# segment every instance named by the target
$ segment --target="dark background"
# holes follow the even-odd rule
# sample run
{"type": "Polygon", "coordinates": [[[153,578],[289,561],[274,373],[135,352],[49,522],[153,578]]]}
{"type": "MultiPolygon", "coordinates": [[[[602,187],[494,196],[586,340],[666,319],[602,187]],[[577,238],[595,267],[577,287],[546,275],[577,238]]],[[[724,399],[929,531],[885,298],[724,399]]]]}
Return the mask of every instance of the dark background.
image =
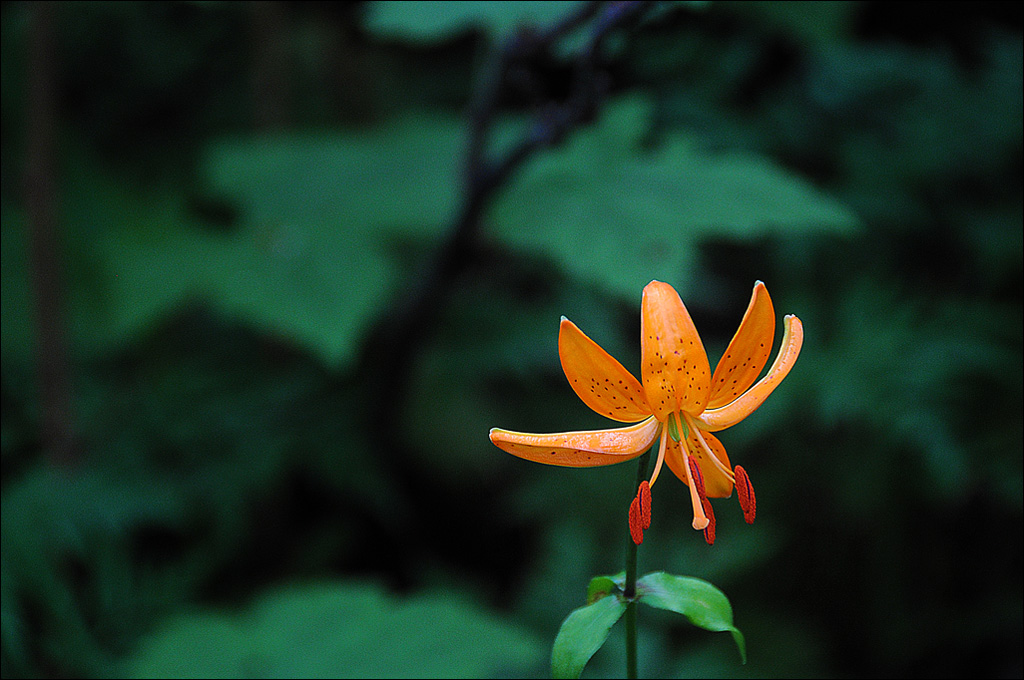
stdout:
{"type": "MultiPolygon", "coordinates": [[[[1022,15],[1019,3],[687,3],[661,5],[618,23],[605,13],[556,42],[543,32],[580,8],[570,4],[2,3],[2,671],[4,677],[136,675],[547,676],[551,643],[564,616],[583,603],[589,577],[623,569],[635,467],[565,470],[516,460],[487,442],[489,427],[541,432],[609,426],[577,400],[561,375],[555,339],[564,314],[635,372],[641,288],[655,277],[675,285],[715,361],[736,328],[755,280],[766,281],[778,314],[799,314],[808,338],[793,372],[758,412],[720,437],[758,490],[758,522],[747,527],[735,500],[717,501],[718,541],[711,548],[691,529],[686,487],[668,475],[655,488],[653,524],[640,551],[640,573],[661,570],[708,579],[729,595],[750,656],[742,667],[728,635],[705,633],[662,611],[640,611],[640,674],[649,677],[1020,677],[1022,673],[1022,15]],[[472,131],[488,143],[482,162],[465,164],[472,131]],[[499,69],[494,55],[533,40],[537,45],[499,69]],[[609,33],[591,60],[581,57],[603,20],[609,33]],[[490,185],[487,174],[518,148],[525,153],[490,185]]],[[[624,672],[621,625],[583,673],[590,678],[624,672]]]]}

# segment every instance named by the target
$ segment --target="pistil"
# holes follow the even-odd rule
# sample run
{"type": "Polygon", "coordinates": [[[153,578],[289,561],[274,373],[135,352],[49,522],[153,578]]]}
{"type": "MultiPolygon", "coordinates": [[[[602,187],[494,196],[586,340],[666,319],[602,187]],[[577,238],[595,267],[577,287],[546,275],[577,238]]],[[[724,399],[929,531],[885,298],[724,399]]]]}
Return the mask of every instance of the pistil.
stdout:
{"type": "Polygon", "coordinates": [[[708,523],[703,529],[706,542],[710,545],[714,544],[715,539],[716,519],[710,502],[707,497],[702,474],[699,466],[696,461],[691,457],[687,457],[687,463],[689,472],[696,484],[702,507],[706,513],[708,519],[708,523]]]}
{"type": "Polygon", "coordinates": [[[710,522],[704,511],[706,503],[703,497],[704,492],[703,487],[703,480],[699,477],[700,473],[697,467],[695,476],[694,471],[696,464],[688,454],[685,447],[681,447],[686,464],[685,468],[687,477],[688,488],[689,488],[694,515],[692,525],[695,530],[703,530],[707,528],[710,522]],[[699,489],[697,479],[700,479],[700,487],[699,489]]]}

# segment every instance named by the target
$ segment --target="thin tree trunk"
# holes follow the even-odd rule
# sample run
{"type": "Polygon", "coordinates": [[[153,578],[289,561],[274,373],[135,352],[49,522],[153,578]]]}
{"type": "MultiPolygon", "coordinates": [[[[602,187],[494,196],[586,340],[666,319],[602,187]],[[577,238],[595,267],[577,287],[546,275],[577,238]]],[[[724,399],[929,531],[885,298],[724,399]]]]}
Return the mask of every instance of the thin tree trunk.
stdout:
{"type": "Polygon", "coordinates": [[[250,4],[252,27],[252,80],[255,127],[261,131],[284,129],[288,123],[288,51],[287,47],[286,6],[277,0],[253,0],[250,4]]]}
{"type": "Polygon", "coordinates": [[[71,414],[70,379],[62,303],[60,241],[55,208],[56,190],[55,136],[56,126],[56,42],[55,31],[56,3],[36,2],[31,5],[28,52],[28,84],[25,191],[30,240],[30,265],[34,298],[37,370],[42,412],[42,443],[48,460],[56,467],[71,467],[77,460],[71,414]]]}

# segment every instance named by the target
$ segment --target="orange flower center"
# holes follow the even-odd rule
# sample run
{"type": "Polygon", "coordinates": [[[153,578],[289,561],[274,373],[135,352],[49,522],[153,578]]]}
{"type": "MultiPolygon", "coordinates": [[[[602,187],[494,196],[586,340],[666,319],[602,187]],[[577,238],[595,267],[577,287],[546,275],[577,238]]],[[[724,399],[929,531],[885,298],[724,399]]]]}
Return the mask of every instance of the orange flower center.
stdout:
{"type": "Polygon", "coordinates": [[[643,529],[650,527],[650,489],[659,477],[666,455],[669,437],[679,443],[693,510],[693,528],[704,532],[706,541],[711,545],[715,539],[715,516],[706,492],[703,474],[697,460],[698,456],[711,464],[734,484],[746,523],[753,523],[756,512],[756,498],[748,475],[740,465],[733,470],[723,462],[707,442],[695,419],[684,411],[678,411],[669,414],[662,426],[656,463],[650,481],[643,483],[630,508],[630,530],[636,544],[642,543],[643,529]],[[690,446],[699,447],[699,454],[690,452],[690,446]]]}

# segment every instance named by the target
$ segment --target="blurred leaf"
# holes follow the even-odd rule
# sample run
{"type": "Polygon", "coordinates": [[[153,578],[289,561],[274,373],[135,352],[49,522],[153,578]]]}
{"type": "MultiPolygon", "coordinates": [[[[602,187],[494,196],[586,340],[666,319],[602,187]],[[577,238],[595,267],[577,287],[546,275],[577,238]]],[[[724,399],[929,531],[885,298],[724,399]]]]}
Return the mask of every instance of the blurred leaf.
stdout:
{"type": "Polygon", "coordinates": [[[259,224],[278,222],[321,225],[350,234],[381,227],[415,233],[435,227],[453,210],[459,181],[457,159],[462,143],[462,124],[456,116],[413,114],[370,127],[333,134],[302,134],[224,141],[211,145],[206,158],[206,177],[210,191],[239,200],[245,220],[259,224]]]}
{"type": "Polygon", "coordinates": [[[1019,166],[1022,131],[1022,71],[1024,59],[1019,35],[994,33],[984,46],[985,53],[976,74],[965,69],[947,52],[931,52],[904,45],[854,44],[833,46],[815,58],[809,75],[807,96],[822,110],[805,129],[826,125],[815,141],[834,146],[845,177],[843,193],[866,218],[874,217],[904,228],[919,222],[932,223],[935,208],[926,197],[941,191],[948,202],[971,194],[964,190],[965,180],[999,188],[1003,182],[979,178],[999,176],[1019,166]]]}
{"type": "Polygon", "coordinates": [[[628,98],[609,106],[598,124],[573,136],[566,146],[534,160],[498,201],[491,215],[498,235],[514,246],[548,253],[572,273],[631,299],[652,279],[670,280],[683,292],[692,282],[699,242],[708,238],[750,239],[777,232],[850,231],[859,221],[846,208],[764,158],[738,153],[711,153],[703,151],[682,135],[672,133],[656,151],[642,151],[639,144],[650,121],[650,105],[642,98],[628,98]]]}
{"type": "MultiPolygon", "coordinates": [[[[58,229],[56,256],[65,267],[60,276],[70,345],[75,352],[87,355],[108,351],[150,329],[162,317],[203,291],[202,272],[210,263],[224,261],[217,243],[198,227],[187,212],[183,195],[172,187],[144,188],[108,170],[97,157],[70,143],[68,153],[72,160],[63,179],[62,221],[58,229]]],[[[3,353],[23,356],[31,350],[32,331],[28,225],[21,211],[5,209],[3,221],[3,353]]]]}
{"type": "MultiPolygon", "coordinates": [[[[219,142],[208,149],[204,168],[207,193],[238,206],[242,225],[226,234],[206,230],[187,209],[184,194],[173,188],[143,187],[109,171],[90,153],[76,150],[66,182],[66,223],[62,229],[61,254],[67,257],[68,322],[74,347],[88,351],[106,350],[152,327],[158,319],[193,298],[209,302],[227,315],[255,324],[311,349],[333,366],[343,365],[350,359],[362,331],[395,291],[403,272],[395,252],[402,239],[434,237],[453,211],[458,183],[454,167],[459,148],[460,122],[454,117],[417,116],[346,134],[219,142]]],[[[27,355],[31,336],[26,234],[21,212],[4,210],[4,350],[27,355]]]]}
{"type": "Polygon", "coordinates": [[[609,596],[597,600],[590,604],[575,610],[564,620],[555,640],[552,652],[552,676],[556,678],[578,678],[587,662],[604,643],[608,636],[611,628],[625,612],[628,602],[617,596],[609,596]]]}
{"type": "MultiPolygon", "coordinates": [[[[814,386],[819,419],[829,426],[869,423],[879,434],[875,444],[918,452],[932,481],[928,488],[946,499],[971,493],[980,456],[971,452],[979,442],[977,435],[968,432],[1018,398],[1020,357],[1019,345],[1020,309],[988,301],[946,295],[942,298],[903,289],[898,281],[854,281],[837,304],[818,312],[809,304],[806,325],[829,329],[820,349],[801,358],[800,381],[814,386]],[[968,415],[965,397],[973,376],[986,376],[1000,386],[1001,399],[985,407],[985,420],[981,414],[968,415]],[[1016,324],[1018,337],[1007,337],[1004,330],[1016,324]]],[[[889,499],[866,492],[864,485],[842,487],[852,506],[871,505],[877,513],[888,513],[889,499]]],[[[891,455],[851,461],[852,466],[891,465],[896,458],[891,455]]]]}
{"type": "MultiPolygon", "coordinates": [[[[161,316],[193,297],[208,301],[228,315],[256,324],[313,350],[331,365],[343,365],[350,359],[364,327],[394,292],[402,273],[394,251],[400,239],[434,236],[453,210],[458,184],[454,166],[459,146],[460,124],[455,117],[417,116],[346,134],[224,141],[209,147],[204,166],[207,193],[238,205],[242,225],[226,235],[200,229],[186,208],[183,195],[172,190],[142,188],[97,167],[97,158],[80,151],[67,182],[67,221],[63,248],[68,254],[69,321],[76,346],[103,349],[146,330],[161,316]]],[[[20,349],[27,345],[28,318],[26,254],[19,213],[12,213],[15,232],[5,227],[4,279],[13,297],[4,296],[4,316],[4,338],[20,349]]]]}
{"type": "Polygon", "coordinates": [[[677,576],[663,572],[653,572],[637,580],[637,592],[639,601],[650,606],[682,614],[695,626],[714,632],[731,632],[742,659],[746,664],[745,640],[742,634],[733,624],[733,615],[731,606],[725,594],[710,583],[697,578],[677,576]]]}
{"type": "Polygon", "coordinates": [[[740,2],[714,3],[715,10],[747,17],[753,23],[769,27],[789,36],[811,49],[818,49],[845,40],[852,32],[861,8],[860,3],[848,2],[827,2],[809,3],[794,1],[769,2],[740,2]]]}
{"type": "Polygon", "coordinates": [[[208,151],[206,167],[209,191],[240,206],[242,226],[225,245],[224,260],[210,262],[204,276],[220,307],[234,315],[261,323],[300,340],[336,366],[348,362],[362,331],[395,291],[402,274],[392,250],[400,237],[435,236],[455,207],[457,180],[455,166],[460,140],[460,126],[457,118],[417,116],[346,134],[219,142],[208,151]]]}
{"type": "Polygon", "coordinates": [[[187,212],[183,196],[172,189],[144,189],[125,185],[121,178],[101,171],[89,172],[87,159],[68,187],[68,225],[64,236],[69,254],[69,323],[77,346],[86,352],[109,350],[152,329],[160,319],[193,298],[200,297],[204,288],[203,271],[213,262],[223,262],[224,258],[218,243],[210,238],[187,212]]]}
{"type": "Polygon", "coordinates": [[[450,38],[461,32],[474,28],[484,30],[492,36],[506,35],[525,25],[547,24],[564,17],[581,3],[577,1],[534,2],[530,1],[502,1],[496,2],[469,0],[455,3],[438,1],[406,2],[389,1],[370,3],[367,7],[368,13],[366,25],[370,32],[386,38],[401,38],[419,41],[436,41],[450,38]]]}
{"type": "Polygon", "coordinates": [[[516,676],[534,666],[544,647],[525,631],[503,622],[459,598],[440,594],[427,594],[401,599],[393,598],[374,586],[341,582],[288,588],[265,596],[245,612],[236,615],[205,613],[181,616],[169,622],[125,662],[128,675],[135,677],[500,677],[516,676]]]}
{"type": "Polygon", "coordinates": [[[140,587],[137,565],[130,565],[129,545],[134,532],[145,526],[174,526],[183,522],[187,504],[171,490],[142,478],[91,469],[78,469],[73,477],[64,471],[40,466],[5,487],[2,508],[2,538],[4,605],[3,645],[6,653],[17,654],[19,647],[45,648],[77,675],[99,674],[110,652],[104,645],[121,641],[137,627],[147,608],[154,608],[170,582],[164,579],[161,589],[140,587]],[[74,586],[69,582],[69,570],[74,572],[74,586]]]}

